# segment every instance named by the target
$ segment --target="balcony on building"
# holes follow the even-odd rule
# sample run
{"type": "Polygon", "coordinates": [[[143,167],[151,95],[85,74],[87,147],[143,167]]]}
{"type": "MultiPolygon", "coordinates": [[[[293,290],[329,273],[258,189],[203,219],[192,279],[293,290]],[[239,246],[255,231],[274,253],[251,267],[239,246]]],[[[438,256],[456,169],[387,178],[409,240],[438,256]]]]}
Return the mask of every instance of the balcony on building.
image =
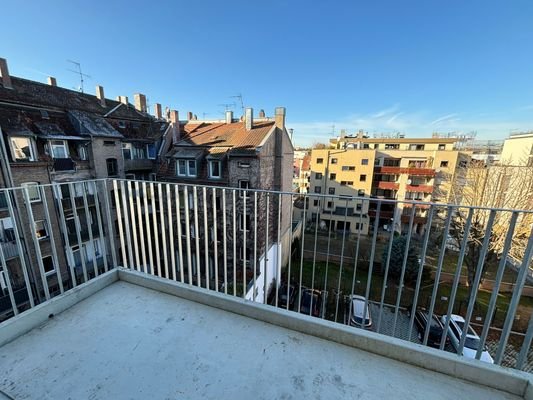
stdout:
{"type": "MultiPolygon", "coordinates": [[[[383,279],[382,254],[390,257],[393,240],[399,235],[395,227],[382,234],[332,236],[317,224],[308,229],[313,220],[303,202],[314,196],[248,189],[251,194],[240,197],[238,188],[207,187],[189,184],[133,182],[109,178],[92,193],[96,212],[89,218],[99,228],[91,233],[104,232],[98,245],[91,248],[79,233],[49,239],[51,246],[62,252],[65,240],[75,256],[67,257],[66,279],[56,293],[46,289],[52,277],[64,272],[39,265],[26,277],[21,272],[28,270],[8,268],[0,252],[2,293],[0,307],[4,319],[0,324],[0,398],[77,398],[292,399],[389,399],[465,398],[470,399],[533,399],[533,354],[529,349],[533,335],[533,323],[527,324],[516,353],[492,351],[497,365],[456,354],[447,347],[433,349],[408,326],[417,304],[394,304],[404,285],[383,279]],[[303,221],[288,221],[289,240],[283,243],[276,229],[261,239],[250,225],[258,215],[260,227],[282,219],[283,196],[301,202],[303,221]],[[350,310],[354,294],[370,296],[368,282],[380,288],[373,301],[363,300],[373,316],[371,324],[358,326],[350,310]],[[225,242],[234,236],[244,241],[245,252],[269,250],[255,259],[225,242]],[[247,199],[251,217],[225,215],[247,199]],[[302,308],[306,293],[321,304],[302,308]],[[154,190],[150,198],[139,197],[139,186],[154,190]],[[290,252],[289,265],[281,266],[284,247],[290,252]],[[223,192],[228,198],[225,210],[215,196],[223,192]],[[37,278],[28,285],[20,285],[32,275],[37,278]],[[221,251],[213,261],[203,256],[221,251]],[[150,202],[157,212],[145,213],[150,202]]],[[[440,254],[439,246],[426,245],[418,265],[426,269],[433,286],[406,287],[404,296],[428,293],[431,301],[419,300],[425,311],[449,293],[436,290],[445,277],[431,268],[440,254]]],[[[385,199],[378,205],[373,198],[368,215],[393,216],[404,205],[401,221],[419,204],[385,199]]],[[[529,239],[511,295],[520,298],[533,249],[533,239],[529,239]]],[[[331,209],[339,222],[355,210],[338,207],[331,209]]],[[[511,333],[506,324],[490,342],[498,344],[511,333]]],[[[41,248],[37,240],[26,243],[29,255],[41,248]]],[[[72,216],[87,225],[83,210],[73,209],[72,216]]],[[[512,300],[508,308],[511,322],[520,302],[512,300]]],[[[429,212],[426,202],[416,209],[415,219],[429,212]]],[[[449,205],[430,204],[430,209],[451,210],[449,205]]],[[[476,331],[489,324],[490,319],[475,322],[476,331]]],[[[62,225],[69,231],[79,225],[70,221],[62,225]]],[[[473,322],[476,314],[469,315],[465,304],[462,313],[473,322]]],[[[22,238],[14,236],[18,246],[22,238]]]]}

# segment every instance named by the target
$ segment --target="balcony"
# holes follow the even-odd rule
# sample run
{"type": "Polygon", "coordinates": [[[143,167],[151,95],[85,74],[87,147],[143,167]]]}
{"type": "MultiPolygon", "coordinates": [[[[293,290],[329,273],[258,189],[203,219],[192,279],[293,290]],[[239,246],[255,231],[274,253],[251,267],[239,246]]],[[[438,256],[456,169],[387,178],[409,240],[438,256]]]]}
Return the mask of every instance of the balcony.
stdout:
{"type": "Polygon", "coordinates": [[[415,176],[427,176],[434,177],[436,173],[434,169],[428,168],[413,168],[395,167],[384,166],[380,167],[375,167],[374,170],[375,173],[384,174],[407,174],[415,176]]]}
{"type": "Polygon", "coordinates": [[[406,185],[406,191],[413,192],[432,193],[433,191],[433,186],[431,185],[424,185],[422,184],[418,185],[412,184],[410,185],[406,185]]]}
{"type": "Polygon", "coordinates": [[[11,240],[13,241],[4,241],[0,242],[1,250],[3,253],[4,258],[7,260],[18,257],[19,254],[17,245],[15,240],[11,240]]]}
{"type": "Polygon", "coordinates": [[[399,184],[395,182],[379,181],[377,183],[377,188],[387,190],[398,190],[399,188],[399,184]]]}
{"type": "Polygon", "coordinates": [[[150,170],[153,168],[154,164],[154,160],[148,159],[125,159],[124,162],[124,170],[127,171],[150,170]]]}
{"type": "Polygon", "coordinates": [[[75,171],[76,169],[76,163],[70,158],[55,158],[53,161],[53,170],[57,172],[75,171]]]}
{"type": "MultiPolygon", "coordinates": [[[[504,247],[500,259],[488,259],[488,246],[479,246],[476,253],[487,275],[482,285],[480,271],[470,293],[464,282],[468,278],[462,259],[468,255],[461,239],[450,249],[451,223],[463,207],[425,202],[424,221],[424,229],[409,224],[410,213],[403,215],[390,211],[418,203],[389,200],[373,201],[369,215],[387,217],[385,230],[382,218],[371,220],[357,216],[348,221],[345,208],[335,221],[350,222],[355,233],[332,232],[331,225],[312,222],[318,217],[303,209],[297,241],[289,218],[287,227],[276,225],[294,201],[320,200],[347,201],[339,196],[306,195],[158,182],[134,182],[107,178],[95,193],[95,212],[91,218],[103,235],[98,244],[79,240],[61,231],[46,242],[59,253],[78,245],[76,258],[88,256],[85,263],[68,263],[46,273],[49,262],[37,265],[7,264],[2,302],[4,311],[0,325],[1,393],[14,398],[124,398],[252,398],[259,393],[265,398],[355,398],[361,394],[370,398],[448,398],[533,399],[533,350],[533,289],[527,281],[533,250],[533,235],[525,236],[524,253],[515,257],[515,271],[507,263],[511,246],[504,247]],[[414,319],[417,311],[424,311],[444,322],[453,315],[461,316],[477,338],[477,350],[470,351],[471,337],[462,336],[465,343],[451,343],[452,331],[443,326],[440,342],[414,319]],[[364,303],[361,320],[371,323],[358,326],[350,305],[356,294],[364,303]],[[411,244],[402,251],[396,240],[408,238],[411,244]],[[357,224],[367,224],[369,235],[358,232],[357,224]],[[96,267],[89,260],[92,254],[100,254],[96,267]]],[[[494,210],[480,242],[499,228],[510,238],[515,226],[533,212],[515,211],[512,221],[503,210],[494,210]]],[[[28,254],[41,255],[39,241],[31,240],[23,243],[28,254]]],[[[32,223],[33,215],[28,207],[9,207],[9,213],[23,212],[32,223]]],[[[60,209],[49,203],[47,211],[60,219],[60,209]]],[[[23,234],[15,235],[17,244],[25,239],[23,234]]]]}

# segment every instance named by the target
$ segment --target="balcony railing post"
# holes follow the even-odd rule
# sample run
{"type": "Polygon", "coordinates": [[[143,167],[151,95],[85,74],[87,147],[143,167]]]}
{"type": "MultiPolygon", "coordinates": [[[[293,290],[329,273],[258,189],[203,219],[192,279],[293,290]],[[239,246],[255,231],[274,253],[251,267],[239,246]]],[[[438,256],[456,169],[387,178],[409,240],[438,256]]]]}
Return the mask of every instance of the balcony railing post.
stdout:
{"type": "Polygon", "coordinates": [[[121,247],[122,261],[124,268],[128,268],[128,261],[126,253],[126,246],[124,234],[123,224],[123,220],[121,206],[121,202],[120,195],[116,179],[113,179],[113,187],[115,200],[115,204],[119,237],[121,247]]]}
{"type": "Polygon", "coordinates": [[[124,226],[126,235],[126,241],[128,257],[128,265],[130,269],[135,269],[136,267],[134,264],[132,244],[130,228],[130,222],[128,216],[129,212],[128,211],[128,204],[126,195],[130,196],[130,193],[126,193],[126,187],[125,183],[121,179],[120,184],[120,189],[122,200],[122,205],[124,226]]]}
{"type": "Polygon", "coordinates": [[[161,183],[158,183],[157,186],[158,197],[160,224],[160,228],[162,244],[163,256],[164,273],[164,277],[168,279],[170,278],[167,251],[167,244],[165,220],[164,211],[165,209],[163,199],[163,188],[161,183]]]}
{"type": "Polygon", "coordinates": [[[74,187],[72,183],[67,183],[71,195],[70,200],[71,206],[75,225],[76,235],[78,245],[79,249],[80,259],[82,266],[83,274],[84,278],[84,282],[87,282],[89,280],[87,272],[86,264],[85,260],[83,243],[81,235],[81,225],[79,219],[75,202],[75,196],[74,198],[75,192],[74,187]]]}
{"type": "MultiPolygon", "coordinates": [[[[159,223],[157,219],[157,211],[158,209],[156,201],[155,186],[154,182],[150,182],[150,194],[151,198],[152,218],[153,233],[154,237],[155,249],[156,254],[155,257],[156,258],[157,274],[158,277],[162,277],[161,261],[159,239],[159,228],[158,230],[159,223]]],[[[152,269],[156,268],[152,264],[152,269]]],[[[188,247],[188,251],[190,251],[189,246],[188,247]]],[[[154,274],[154,271],[151,272],[154,274]]],[[[190,259],[189,264],[190,266],[190,259]]]]}
{"type": "Polygon", "coordinates": [[[193,186],[194,218],[195,247],[196,249],[196,258],[195,262],[197,282],[197,286],[201,288],[201,261],[200,257],[199,228],[198,207],[198,203],[197,186],[193,186]]]}
{"type": "Polygon", "coordinates": [[[3,280],[4,278],[7,287],[12,309],[15,316],[19,313],[14,294],[11,281],[10,272],[7,265],[2,246],[0,246],[0,260],[2,268],[3,276],[3,280]]]}
{"type": "MultiPolygon", "coordinates": [[[[177,279],[176,269],[175,246],[174,244],[175,242],[173,225],[174,223],[173,218],[172,203],[171,198],[172,200],[170,184],[167,184],[166,187],[167,206],[168,218],[168,231],[169,237],[170,253],[172,273],[171,275],[173,280],[176,281],[177,279]]],[[[176,210],[177,214],[180,210],[176,210]]],[[[177,239],[180,240],[180,238],[177,239]]]]}
{"type": "Polygon", "coordinates": [[[191,204],[188,194],[188,188],[185,184],[184,189],[184,198],[185,206],[184,204],[185,217],[185,221],[186,233],[185,233],[187,253],[188,280],[190,285],[194,284],[193,283],[192,263],[191,246],[191,241],[190,218],[189,211],[191,204]]]}
{"type": "MultiPolygon", "coordinates": [[[[181,205],[179,193],[179,185],[175,184],[174,188],[176,189],[174,194],[175,198],[176,213],[176,217],[177,223],[176,221],[177,232],[178,238],[177,238],[179,257],[180,282],[184,283],[184,267],[185,265],[183,259],[182,239],[182,235],[185,235],[181,228],[181,205]]],[[[185,209],[185,203],[184,206],[185,209]]]]}
{"type": "MultiPolygon", "coordinates": [[[[97,181],[91,181],[87,184],[93,187],[92,188],[94,195],[95,208],[96,212],[98,227],[99,235],[101,244],[103,261],[104,267],[104,271],[107,272],[109,268],[108,267],[108,253],[107,249],[106,238],[104,234],[104,227],[101,212],[100,197],[97,185],[97,181]]],[[[109,237],[109,243],[114,245],[114,237],[110,232],[109,237]]],[[[110,215],[109,217],[108,223],[112,221],[110,215]]],[[[107,190],[104,190],[104,197],[107,192],[107,190]]],[[[105,181],[102,181],[104,184],[105,186],[105,181]]]]}
{"type": "Polygon", "coordinates": [[[232,215],[233,223],[233,296],[237,296],[237,276],[236,278],[237,272],[237,257],[238,259],[236,244],[237,240],[236,217],[236,189],[232,190],[233,211],[232,215]]]}
{"type": "Polygon", "coordinates": [[[140,186],[138,181],[135,181],[134,185],[135,191],[135,197],[137,209],[137,215],[139,235],[141,251],[142,267],[143,272],[147,273],[148,269],[148,265],[146,248],[146,244],[144,228],[143,214],[148,216],[148,211],[145,207],[143,211],[144,201],[146,198],[146,193],[144,190],[144,185],[141,187],[143,188],[142,195],[143,199],[140,198],[140,186]],[[142,199],[143,204],[140,203],[142,199]]]}
{"type": "Polygon", "coordinates": [[[227,285],[228,287],[228,277],[227,270],[228,272],[227,257],[227,221],[226,190],[224,187],[222,190],[222,204],[223,212],[222,216],[223,218],[223,257],[224,291],[225,294],[228,294],[227,285]]]}
{"type": "Polygon", "coordinates": [[[208,204],[207,199],[207,190],[205,186],[202,189],[203,214],[204,226],[204,259],[206,282],[206,287],[209,291],[210,287],[209,254],[209,244],[208,215],[207,208],[208,204]]]}
{"type": "MultiPolygon", "coordinates": [[[[95,277],[99,275],[96,260],[96,249],[94,245],[94,240],[92,230],[93,221],[89,209],[87,199],[87,195],[86,193],[87,189],[86,182],[81,182],[83,190],[82,191],[82,195],[85,215],[86,217],[88,231],[89,241],[93,249],[93,254],[92,261],[95,277]]],[[[88,252],[89,247],[90,246],[86,246],[88,252]]]]}
{"type": "MultiPolygon", "coordinates": [[[[136,189],[137,188],[133,189],[131,180],[126,182],[127,188],[130,217],[131,226],[131,230],[133,238],[133,252],[135,257],[134,259],[135,265],[133,266],[135,270],[140,271],[140,262],[139,249],[137,235],[137,221],[135,209],[134,199],[136,196],[136,189]]],[[[129,243],[131,249],[131,240],[129,243]]]]}
{"type": "MultiPolygon", "coordinates": [[[[268,290],[268,284],[267,280],[268,270],[268,261],[269,243],[269,239],[270,231],[269,233],[270,226],[269,222],[270,218],[270,197],[268,191],[266,194],[266,219],[265,242],[265,246],[264,265],[263,278],[264,282],[263,291],[263,300],[264,304],[267,304],[268,290]]],[[[301,287],[301,279],[300,281],[300,289],[301,287]]]]}
{"type": "Polygon", "coordinates": [[[213,218],[213,249],[214,271],[215,274],[214,279],[215,287],[215,291],[219,292],[219,281],[218,258],[218,236],[217,215],[218,211],[216,202],[217,196],[217,188],[212,188],[212,196],[213,218]]]}
{"type": "Polygon", "coordinates": [[[257,198],[257,192],[254,191],[254,251],[253,274],[253,284],[252,299],[255,303],[256,299],[256,291],[257,271],[257,239],[258,241],[257,232],[257,203],[258,205],[257,198]]]}

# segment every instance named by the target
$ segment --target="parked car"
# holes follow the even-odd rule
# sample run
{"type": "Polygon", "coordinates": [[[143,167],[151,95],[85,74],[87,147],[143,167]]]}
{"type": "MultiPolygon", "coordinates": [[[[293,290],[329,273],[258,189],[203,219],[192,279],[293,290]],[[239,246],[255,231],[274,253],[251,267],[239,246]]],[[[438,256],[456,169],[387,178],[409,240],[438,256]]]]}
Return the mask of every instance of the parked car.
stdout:
{"type": "Polygon", "coordinates": [[[320,291],[315,289],[303,289],[301,296],[300,313],[310,315],[317,317],[323,317],[324,313],[325,305],[324,297],[320,291]],[[310,312],[311,306],[312,310],[310,312]]]}
{"type": "Polygon", "coordinates": [[[372,320],[368,303],[365,298],[365,297],[357,295],[350,295],[348,298],[348,307],[349,325],[357,327],[371,328],[372,324],[372,320]],[[366,313],[365,310],[365,301],[366,303],[366,313]]]}
{"type": "MultiPolygon", "coordinates": [[[[416,309],[414,316],[414,321],[418,331],[418,338],[422,341],[425,334],[426,329],[429,319],[429,331],[428,340],[427,344],[432,347],[439,347],[441,342],[444,330],[444,326],[435,314],[432,314],[431,318],[428,318],[429,314],[426,310],[416,309]]],[[[449,337],[445,340],[449,343],[449,337]]],[[[412,306],[408,308],[411,310],[412,306]]]]}
{"type": "Polygon", "coordinates": [[[287,308],[287,303],[289,308],[289,309],[293,309],[296,296],[296,289],[294,285],[288,285],[285,283],[281,285],[278,291],[278,306],[282,308],[287,308]]]}
{"type": "MultiPolygon", "coordinates": [[[[452,345],[457,351],[463,331],[465,328],[465,321],[462,316],[451,314],[448,331],[448,336],[452,345]]],[[[480,345],[480,339],[476,332],[468,325],[466,337],[462,355],[468,358],[475,358],[476,353],[480,345]]],[[[493,363],[493,360],[486,348],[484,347],[480,358],[481,360],[489,363],[493,363]]],[[[444,326],[446,322],[446,315],[443,315],[441,319],[444,326]]]]}

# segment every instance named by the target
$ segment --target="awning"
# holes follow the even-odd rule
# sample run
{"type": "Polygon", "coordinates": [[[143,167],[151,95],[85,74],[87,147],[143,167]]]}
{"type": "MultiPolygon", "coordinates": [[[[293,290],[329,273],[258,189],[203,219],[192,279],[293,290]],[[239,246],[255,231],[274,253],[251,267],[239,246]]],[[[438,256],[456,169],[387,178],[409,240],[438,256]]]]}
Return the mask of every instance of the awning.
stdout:
{"type": "Polygon", "coordinates": [[[71,136],[65,135],[38,135],[39,138],[53,140],[71,140],[86,141],[90,141],[90,137],[71,136]]]}
{"type": "Polygon", "coordinates": [[[204,153],[204,149],[197,149],[177,148],[172,155],[173,158],[178,158],[197,159],[203,157],[204,153]]]}

